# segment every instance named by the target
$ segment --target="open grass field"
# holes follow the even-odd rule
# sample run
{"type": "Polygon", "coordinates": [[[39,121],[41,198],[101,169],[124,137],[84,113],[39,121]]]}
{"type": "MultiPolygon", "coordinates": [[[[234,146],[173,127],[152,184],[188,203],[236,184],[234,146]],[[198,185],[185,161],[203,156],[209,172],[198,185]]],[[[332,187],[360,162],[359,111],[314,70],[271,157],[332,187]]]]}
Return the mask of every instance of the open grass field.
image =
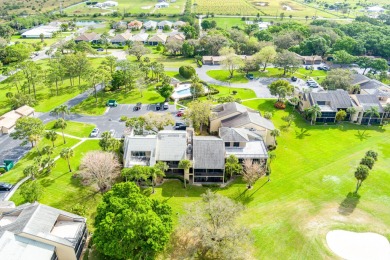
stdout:
{"type": "MultiPolygon", "coordinates": [[[[37,0],[25,1],[27,0],[0,0],[0,8],[7,10],[11,14],[18,14],[24,11],[30,14],[36,14],[54,10],[59,9],[60,5],[59,1],[55,0],[47,0],[43,1],[37,0]]],[[[63,7],[69,6],[76,3],[83,1],[81,0],[67,0],[63,2],[63,7]]]]}
{"type": "MultiPolygon", "coordinates": [[[[11,38],[11,42],[30,43],[41,43],[41,39],[37,38],[38,39],[32,38],[23,38],[19,35],[13,35],[11,38]]],[[[50,46],[55,43],[69,35],[69,33],[62,33],[57,36],[58,37],[52,38],[45,38],[42,44],[47,44],[45,45],[50,46]]]]}
{"type": "MultiPolygon", "coordinates": [[[[43,187],[43,195],[39,202],[50,206],[69,211],[72,211],[72,209],[76,204],[85,207],[85,216],[88,220],[88,227],[92,229],[93,220],[97,205],[101,199],[101,195],[95,191],[92,187],[88,187],[81,185],[79,179],[72,177],[73,173],[70,173],[66,161],[62,159],[56,160],[56,165],[48,176],[37,179],[38,181],[43,187]]],[[[88,151],[95,150],[100,150],[97,140],[87,140],[74,149],[75,155],[71,160],[71,165],[75,173],[76,172],[82,158],[88,151]]],[[[18,205],[24,203],[24,200],[19,191],[24,188],[22,186],[14,195],[11,199],[13,201],[18,205]]]]}
{"type": "MultiPolygon", "coordinates": [[[[209,70],[208,72],[207,70],[207,75],[217,80],[225,82],[236,83],[246,83],[250,81],[245,77],[245,73],[243,73],[235,71],[232,78],[230,78],[230,74],[229,71],[225,70],[209,70]]],[[[258,72],[256,72],[252,74],[258,74],[258,72]]]]}
{"type": "MultiPolygon", "coordinates": [[[[88,6],[85,3],[65,9],[65,13],[72,15],[102,13],[110,13],[114,11],[130,13],[148,13],[175,14],[179,14],[183,12],[185,3],[185,0],[178,0],[174,3],[170,3],[170,6],[166,8],[156,9],[155,6],[158,1],[148,0],[134,0],[130,1],[126,0],[117,0],[119,6],[108,8],[96,8],[88,6]]],[[[104,2],[106,1],[100,0],[96,2],[104,2]]]]}
{"type": "MultiPolygon", "coordinates": [[[[15,167],[10,171],[0,176],[0,182],[6,182],[14,184],[20,180],[25,177],[23,173],[24,168],[32,163],[34,158],[38,156],[37,148],[34,148],[24,157],[16,163],[15,167]]],[[[66,144],[63,143],[62,136],[58,135],[58,137],[55,142],[55,146],[52,158],[58,156],[61,150],[66,147],[71,147],[76,144],[79,140],[72,138],[66,137],[66,144]]],[[[49,140],[43,139],[38,146],[40,150],[44,147],[48,145],[53,145],[49,140]]]]}
{"type": "MultiPolygon", "coordinates": [[[[78,83],[77,78],[75,81],[76,85],[70,87],[69,79],[65,77],[63,84],[59,88],[59,95],[57,96],[55,92],[55,86],[49,87],[42,82],[38,85],[36,89],[37,93],[37,105],[33,107],[39,112],[47,112],[60,105],[72,98],[83,92],[87,87],[86,82],[82,78],[80,87],[78,87],[78,83]]],[[[12,109],[6,96],[5,98],[7,92],[17,92],[16,87],[11,84],[10,80],[8,79],[0,83],[0,114],[2,114],[12,109]]],[[[91,66],[98,67],[103,60],[102,58],[90,58],[91,66]]],[[[43,71],[48,70],[48,60],[41,60],[36,62],[41,65],[43,71]]]]}
{"type": "MultiPolygon", "coordinates": [[[[64,132],[66,134],[82,138],[90,137],[89,136],[91,132],[95,127],[95,125],[84,123],[69,121],[67,121],[67,126],[64,132]]],[[[46,123],[45,129],[48,130],[53,130],[59,133],[63,133],[61,129],[55,128],[55,121],[53,121],[47,124],[46,123]]]]}
{"type": "MultiPolygon", "coordinates": [[[[337,229],[378,232],[390,239],[390,192],[387,184],[390,180],[389,170],[390,166],[390,128],[359,126],[349,124],[328,126],[311,126],[289,107],[286,111],[276,110],[273,106],[274,100],[253,100],[242,103],[261,112],[269,111],[273,113],[273,120],[277,128],[282,130],[276,151],[276,158],[272,163],[271,183],[262,178],[251,190],[247,190],[245,184],[239,179],[235,181],[227,188],[214,190],[219,193],[245,204],[246,209],[240,219],[241,223],[251,229],[254,241],[255,259],[333,259],[337,258],[327,249],[325,237],[328,230],[337,229]],[[359,192],[360,199],[347,197],[355,188],[354,170],[365,153],[369,148],[379,152],[379,159],[359,192]],[[297,118],[289,129],[281,118],[292,112],[297,118]]],[[[184,211],[184,205],[199,199],[205,188],[201,187],[190,187],[185,190],[180,182],[171,180],[157,188],[157,194],[152,196],[167,201],[172,208],[175,221],[184,211]]]]}

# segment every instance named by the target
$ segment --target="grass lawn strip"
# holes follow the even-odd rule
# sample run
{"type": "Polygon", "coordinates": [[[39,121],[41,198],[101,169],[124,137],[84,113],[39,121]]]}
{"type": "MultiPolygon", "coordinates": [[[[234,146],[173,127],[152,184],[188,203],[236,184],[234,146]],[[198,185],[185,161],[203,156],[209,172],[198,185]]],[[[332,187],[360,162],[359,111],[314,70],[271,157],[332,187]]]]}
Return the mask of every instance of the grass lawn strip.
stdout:
{"type": "MultiPolygon", "coordinates": [[[[67,126],[65,130],[64,129],[64,133],[73,136],[83,138],[89,137],[89,136],[91,132],[96,126],[91,124],[77,122],[71,121],[67,121],[67,126]]],[[[55,121],[53,121],[47,124],[46,123],[45,129],[48,130],[53,130],[59,133],[63,131],[62,130],[54,127],[55,123],[55,121]]]]}
{"type": "MultiPolygon", "coordinates": [[[[75,156],[71,160],[71,166],[74,172],[70,174],[66,161],[62,159],[57,160],[55,166],[49,176],[40,178],[38,180],[43,187],[43,195],[39,202],[50,206],[69,211],[76,205],[80,205],[85,206],[86,213],[85,216],[88,220],[88,227],[92,228],[93,221],[97,205],[101,199],[101,195],[95,191],[93,187],[85,186],[81,185],[79,179],[72,177],[74,173],[76,173],[82,158],[88,151],[95,150],[100,150],[98,140],[86,140],[74,148],[75,156]]],[[[24,188],[21,186],[11,199],[13,201],[18,205],[25,202],[20,194],[20,190],[24,188]]]]}

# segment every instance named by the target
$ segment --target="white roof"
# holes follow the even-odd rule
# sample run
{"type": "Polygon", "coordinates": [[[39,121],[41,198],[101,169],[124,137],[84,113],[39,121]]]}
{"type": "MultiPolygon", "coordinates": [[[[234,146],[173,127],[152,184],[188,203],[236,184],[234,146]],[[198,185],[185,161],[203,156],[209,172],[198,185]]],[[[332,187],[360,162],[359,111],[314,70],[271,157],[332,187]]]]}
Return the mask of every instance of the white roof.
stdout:
{"type": "Polygon", "coordinates": [[[368,7],[367,10],[371,12],[381,12],[385,11],[385,9],[379,6],[371,6],[373,7],[368,7]]]}
{"type": "Polygon", "coordinates": [[[163,26],[167,25],[172,26],[172,22],[165,20],[160,22],[159,21],[158,26],[163,26]]]}
{"type": "Polygon", "coordinates": [[[153,21],[150,20],[150,21],[145,22],[144,25],[146,27],[156,27],[157,26],[157,22],[153,21]]]}
{"type": "Polygon", "coordinates": [[[134,35],[132,39],[134,41],[147,41],[149,34],[145,33],[140,33],[135,35],[134,35]]]}
{"type": "Polygon", "coordinates": [[[158,3],[154,6],[158,7],[156,6],[169,6],[169,3],[163,2],[159,3],[158,3]]]}

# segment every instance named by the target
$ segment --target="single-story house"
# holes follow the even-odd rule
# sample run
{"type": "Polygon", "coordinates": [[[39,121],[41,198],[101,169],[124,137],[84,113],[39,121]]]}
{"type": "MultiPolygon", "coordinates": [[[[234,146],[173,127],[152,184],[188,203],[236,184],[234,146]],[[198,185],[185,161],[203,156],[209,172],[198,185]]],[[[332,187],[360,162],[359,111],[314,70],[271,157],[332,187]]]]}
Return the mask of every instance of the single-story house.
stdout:
{"type": "Polygon", "coordinates": [[[150,21],[145,22],[143,25],[143,27],[147,30],[155,30],[157,26],[157,22],[153,21],[150,20],[150,21]]]}
{"type": "Polygon", "coordinates": [[[172,22],[166,20],[159,22],[157,25],[158,29],[164,29],[164,26],[169,26],[167,27],[172,28],[173,24],[172,22]]]}
{"type": "Polygon", "coordinates": [[[210,120],[210,133],[217,133],[221,127],[237,128],[241,128],[248,129],[254,132],[262,137],[266,145],[270,145],[273,144],[273,139],[270,135],[270,133],[275,127],[271,121],[261,116],[258,111],[253,110],[248,108],[247,107],[235,102],[224,103],[213,108],[212,113],[213,114],[210,120]]]}
{"type": "Polygon", "coordinates": [[[167,40],[167,35],[165,34],[156,34],[154,35],[148,39],[149,46],[150,45],[157,45],[161,43],[161,44],[165,44],[167,40]]]}
{"type": "Polygon", "coordinates": [[[259,29],[260,30],[265,30],[272,24],[269,22],[259,22],[258,24],[257,22],[259,29]]]}
{"type": "Polygon", "coordinates": [[[182,27],[186,25],[186,22],[181,21],[177,21],[173,23],[174,28],[177,29],[182,27]]]}
{"type": "Polygon", "coordinates": [[[84,33],[78,36],[75,40],[76,43],[84,41],[85,42],[89,42],[95,44],[99,43],[100,41],[100,34],[94,33],[96,32],[93,32],[89,33],[84,33]]]}
{"type": "MultiPolygon", "coordinates": [[[[321,92],[317,92],[301,93],[300,99],[299,108],[302,112],[311,107],[315,105],[319,106],[321,110],[321,117],[316,117],[316,122],[321,122],[323,123],[332,122],[332,123],[336,121],[336,113],[340,110],[345,110],[345,111],[349,108],[354,106],[349,95],[347,91],[338,89],[334,91],[321,92]]],[[[348,113],[345,119],[347,121],[351,119],[350,115],[348,113]]]]}
{"type": "Polygon", "coordinates": [[[168,8],[169,7],[169,3],[165,2],[159,2],[161,3],[157,3],[155,6],[155,8],[168,8]]]}
{"type": "Polygon", "coordinates": [[[382,13],[386,11],[387,10],[380,6],[372,6],[367,8],[367,12],[378,13],[382,13]]]}
{"type": "Polygon", "coordinates": [[[42,34],[44,38],[52,38],[54,33],[61,31],[61,30],[60,26],[44,25],[43,25],[29,30],[28,30],[21,34],[22,37],[25,38],[40,38],[42,34]]]}
{"type": "Polygon", "coordinates": [[[185,40],[185,36],[183,34],[179,33],[177,34],[169,35],[166,41],[167,42],[178,42],[183,43],[185,40]]]}
{"type": "MultiPolygon", "coordinates": [[[[204,56],[203,55],[202,60],[203,65],[220,65],[222,61],[226,59],[226,57],[224,56],[204,56]]],[[[239,57],[244,60],[251,59],[252,59],[252,56],[248,55],[236,55],[239,57]]]]}
{"type": "Polygon", "coordinates": [[[26,105],[23,106],[15,110],[8,112],[0,117],[0,134],[8,134],[12,132],[15,126],[18,119],[22,117],[29,116],[33,116],[35,110],[32,108],[26,105]]]}
{"type": "Polygon", "coordinates": [[[317,55],[307,56],[302,56],[297,54],[297,57],[302,60],[303,64],[306,65],[318,65],[322,63],[323,61],[322,57],[317,55]]]}
{"type": "Polygon", "coordinates": [[[131,41],[132,39],[132,34],[130,32],[126,32],[124,33],[115,35],[111,40],[111,43],[117,45],[121,45],[121,46],[125,45],[127,41],[131,41]]]}
{"type": "Polygon", "coordinates": [[[141,33],[137,34],[132,37],[132,41],[135,42],[139,42],[146,43],[148,39],[149,34],[145,33],[141,33]]]}
{"type": "Polygon", "coordinates": [[[17,259],[21,260],[40,259],[76,260],[80,258],[87,239],[88,232],[85,218],[81,216],[51,207],[36,202],[21,205],[15,208],[8,209],[0,215],[0,259],[17,259]]]}
{"type": "Polygon", "coordinates": [[[123,21],[121,21],[114,23],[112,26],[113,29],[123,29],[121,28],[126,29],[128,28],[128,26],[127,22],[123,21]]]}
{"type": "Polygon", "coordinates": [[[139,30],[142,28],[143,24],[141,21],[135,20],[133,22],[132,20],[129,24],[128,22],[128,29],[139,30]]]}

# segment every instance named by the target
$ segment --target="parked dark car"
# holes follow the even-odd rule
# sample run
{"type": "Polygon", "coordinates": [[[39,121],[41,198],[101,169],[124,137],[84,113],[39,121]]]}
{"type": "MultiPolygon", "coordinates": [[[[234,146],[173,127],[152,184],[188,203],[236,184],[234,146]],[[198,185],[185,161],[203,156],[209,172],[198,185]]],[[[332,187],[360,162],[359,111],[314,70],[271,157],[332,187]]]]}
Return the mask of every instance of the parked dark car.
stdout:
{"type": "Polygon", "coordinates": [[[133,110],[136,111],[140,110],[142,106],[142,103],[137,103],[134,108],[133,110]]]}
{"type": "Polygon", "coordinates": [[[174,128],[174,130],[186,130],[187,126],[183,124],[181,125],[176,125],[174,128]]]}
{"type": "Polygon", "coordinates": [[[297,77],[293,76],[292,78],[291,76],[291,80],[294,82],[298,81],[297,80],[297,77]]]}
{"type": "Polygon", "coordinates": [[[104,49],[102,48],[98,48],[97,51],[100,52],[104,51],[104,49]]]}
{"type": "Polygon", "coordinates": [[[13,187],[13,185],[8,183],[0,183],[0,191],[10,191],[13,187]]]}
{"type": "Polygon", "coordinates": [[[323,70],[323,67],[322,66],[318,66],[317,69],[319,70],[323,70]]]}
{"type": "Polygon", "coordinates": [[[305,66],[305,68],[306,70],[310,70],[310,67],[309,66],[305,66]]]}
{"type": "Polygon", "coordinates": [[[249,80],[253,80],[254,79],[254,75],[252,74],[247,74],[246,76],[249,80]]]}
{"type": "Polygon", "coordinates": [[[155,109],[156,111],[161,110],[161,104],[160,103],[156,103],[155,105],[155,109]]]}

